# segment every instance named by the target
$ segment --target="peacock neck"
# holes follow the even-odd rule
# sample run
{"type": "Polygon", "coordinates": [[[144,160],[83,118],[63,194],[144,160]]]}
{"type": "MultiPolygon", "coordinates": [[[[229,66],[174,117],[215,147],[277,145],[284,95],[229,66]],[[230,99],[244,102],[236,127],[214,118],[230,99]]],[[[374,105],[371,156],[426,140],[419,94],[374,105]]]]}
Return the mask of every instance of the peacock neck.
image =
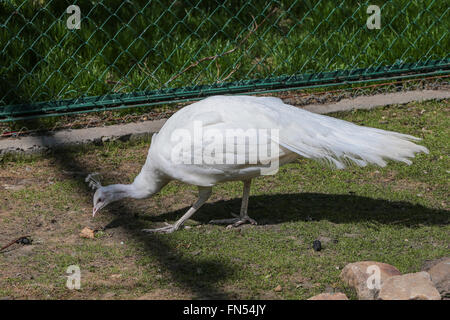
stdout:
{"type": "Polygon", "coordinates": [[[137,190],[133,184],[115,184],[104,187],[106,191],[112,193],[114,201],[120,200],[124,198],[142,198],[141,193],[140,195],[139,190],[137,190]]]}
{"type": "Polygon", "coordinates": [[[147,161],[136,178],[132,184],[135,198],[145,198],[160,191],[170,180],[168,177],[157,169],[147,161]]]}
{"type": "Polygon", "coordinates": [[[114,200],[116,201],[124,198],[128,198],[141,199],[146,198],[160,191],[160,190],[170,181],[163,176],[156,173],[146,172],[143,170],[135,179],[133,183],[129,184],[115,184],[105,187],[114,194],[114,200]]]}

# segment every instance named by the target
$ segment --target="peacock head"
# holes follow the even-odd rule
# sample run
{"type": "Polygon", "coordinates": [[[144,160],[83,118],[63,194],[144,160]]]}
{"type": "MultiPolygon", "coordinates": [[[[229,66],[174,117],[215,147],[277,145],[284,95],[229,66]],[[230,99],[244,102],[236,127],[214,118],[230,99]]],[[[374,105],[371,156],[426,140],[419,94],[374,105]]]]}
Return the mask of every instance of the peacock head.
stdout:
{"type": "Polygon", "coordinates": [[[95,177],[99,173],[92,173],[87,176],[85,181],[88,182],[90,187],[96,191],[93,198],[93,216],[103,208],[110,203],[114,201],[114,193],[107,187],[103,187],[100,183],[95,177]]]}
{"type": "Polygon", "coordinates": [[[93,216],[94,218],[95,214],[103,208],[110,203],[114,201],[112,192],[109,191],[107,187],[102,187],[100,186],[96,191],[94,195],[93,202],[93,216]]]}

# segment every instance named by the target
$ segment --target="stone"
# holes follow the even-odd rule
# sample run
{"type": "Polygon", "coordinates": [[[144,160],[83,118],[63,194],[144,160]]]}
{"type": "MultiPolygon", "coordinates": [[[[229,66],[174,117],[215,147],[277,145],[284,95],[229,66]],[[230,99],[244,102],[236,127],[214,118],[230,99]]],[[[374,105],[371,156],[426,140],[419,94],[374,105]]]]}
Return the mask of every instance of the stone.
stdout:
{"type": "Polygon", "coordinates": [[[450,298],[450,257],[446,257],[438,260],[435,264],[430,264],[432,265],[425,270],[431,275],[431,280],[438,291],[443,298],[450,298]]]}
{"type": "Polygon", "coordinates": [[[80,237],[84,238],[93,239],[95,238],[95,235],[94,230],[91,229],[87,227],[85,227],[80,233],[80,237]]]}
{"type": "Polygon", "coordinates": [[[282,287],[283,286],[279,285],[273,289],[275,290],[273,291],[277,292],[281,292],[282,291],[282,287]]]}
{"type": "Polygon", "coordinates": [[[449,259],[450,259],[449,257],[444,257],[440,258],[431,260],[425,260],[425,262],[423,264],[422,270],[420,271],[426,271],[427,273],[430,268],[441,262],[446,261],[449,259]]]}
{"type": "Polygon", "coordinates": [[[401,275],[401,272],[393,266],[388,264],[372,261],[363,261],[347,264],[343,269],[340,276],[343,282],[356,290],[358,298],[361,300],[375,300],[384,281],[393,276],[401,275]],[[379,282],[376,281],[377,270],[379,270],[379,282]],[[371,278],[368,283],[369,276],[371,278]]]}
{"type": "Polygon", "coordinates": [[[308,299],[309,300],[348,300],[347,296],[343,293],[340,292],[336,293],[322,293],[314,296],[308,299]]]}
{"type": "Polygon", "coordinates": [[[313,243],[313,247],[314,251],[320,251],[322,249],[321,242],[318,240],[314,240],[313,243]]]}
{"type": "Polygon", "coordinates": [[[383,300],[440,300],[441,297],[438,291],[434,286],[431,280],[431,276],[426,272],[422,271],[423,272],[412,273],[388,278],[383,284],[379,293],[378,299],[383,300]]]}

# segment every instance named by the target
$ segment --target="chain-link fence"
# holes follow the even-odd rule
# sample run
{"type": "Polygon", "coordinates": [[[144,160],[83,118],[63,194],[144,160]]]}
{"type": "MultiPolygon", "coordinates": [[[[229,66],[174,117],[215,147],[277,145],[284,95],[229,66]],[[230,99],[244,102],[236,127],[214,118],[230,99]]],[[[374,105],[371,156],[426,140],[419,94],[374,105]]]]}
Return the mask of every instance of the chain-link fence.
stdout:
{"type": "Polygon", "coordinates": [[[448,75],[450,71],[449,42],[450,19],[448,2],[435,0],[359,1],[348,0],[258,1],[239,0],[221,1],[134,1],[112,0],[105,1],[3,0],[0,5],[0,121],[6,121],[102,110],[108,110],[191,100],[214,94],[276,91],[297,88],[306,88],[403,78],[407,77],[448,75]]]}

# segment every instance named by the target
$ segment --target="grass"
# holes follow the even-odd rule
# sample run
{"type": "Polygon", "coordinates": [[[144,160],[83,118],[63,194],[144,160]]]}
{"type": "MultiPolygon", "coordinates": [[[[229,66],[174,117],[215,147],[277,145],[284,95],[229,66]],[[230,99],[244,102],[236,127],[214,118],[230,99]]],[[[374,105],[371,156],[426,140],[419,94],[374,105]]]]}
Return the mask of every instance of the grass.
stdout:
{"type": "Polygon", "coordinates": [[[448,101],[416,103],[364,111],[347,112],[332,115],[362,125],[397,131],[422,137],[431,154],[418,156],[411,166],[391,162],[386,168],[373,167],[330,170],[308,160],[300,160],[281,168],[277,175],[257,178],[252,186],[248,212],[260,225],[228,230],[224,227],[206,224],[210,219],[227,217],[239,209],[242,183],[228,183],[217,186],[211,199],[187,224],[189,228],[167,235],[144,235],[140,230],[178,219],[196,199],[196,187],[173,182],[152,198],[138,201],[123,201],[112,205],[95,219],[91,219],[92,191],[88,190],[83,180],[87,172],[101,171],[104,184],[131,182],[145,161],[149,141],[107,143],[102,146],[81,147],[39,156],[3,156],[0,167],[0,245],[24,234],[30,234],[34,241],[32,246],[13,246],[10,251],[0,254],[0,295],[16,298],[72,299],[103,298],[121,299],[134,298],[210,298],[305,299],[324,291],[344,291],[350,298],[356,299],[355,292],[343,284],[338,275],[347,263],[363,260],[374,260],[391,264],[404,273],[420,271],[425,261],[449,255],[449,129],[449,106],[448,101]],[[68,290],[65,286],[65,269],[72,264],[80,265],[82,277],[81,290],[68,290]],[[86,226],[100,230],[94,239],[81,239],[78,234],[86,226]],[[312,241],[319,238],[325,247],[319,252],[312,251],[312,241]],[[283,286],[281,293],[272,290],[279,285],[283,286]]]}
{"type": "Polygon", "coordinates": [[[293,74],[373,67],[403,62],[408,63],[448,58],[449,32],[448,8],[443,1],[396,0],[380,4],[382,12],[382,27],[379,31],[366,29],[367,7],[373,2],[350,0],[338,2],[329,0],[315,2],[311,1],[254,2],[243,0],[231,0],[218,4],[202,0],[189,5],[176,0],[167,5],[162,1],[92,1],[82,0],[74,2],[82,9],[81,30],[68,30],[65,25],[69,15],[64,12],[73,1],[40,0],[36,1],[9,0],[0,2],[0,41],[2,45],[0,51],[0,105],[74,98],[117,92],[130,92],[191,85],[264,78],[293,74]],[[218,54],[219,58],[205,61],[173,78],[195,61],[218,54]],[[252,34],[253,17],[260,27],[252,34]],[[233,49],[237,49],[229,54],[223,54],[233,49]]]}

